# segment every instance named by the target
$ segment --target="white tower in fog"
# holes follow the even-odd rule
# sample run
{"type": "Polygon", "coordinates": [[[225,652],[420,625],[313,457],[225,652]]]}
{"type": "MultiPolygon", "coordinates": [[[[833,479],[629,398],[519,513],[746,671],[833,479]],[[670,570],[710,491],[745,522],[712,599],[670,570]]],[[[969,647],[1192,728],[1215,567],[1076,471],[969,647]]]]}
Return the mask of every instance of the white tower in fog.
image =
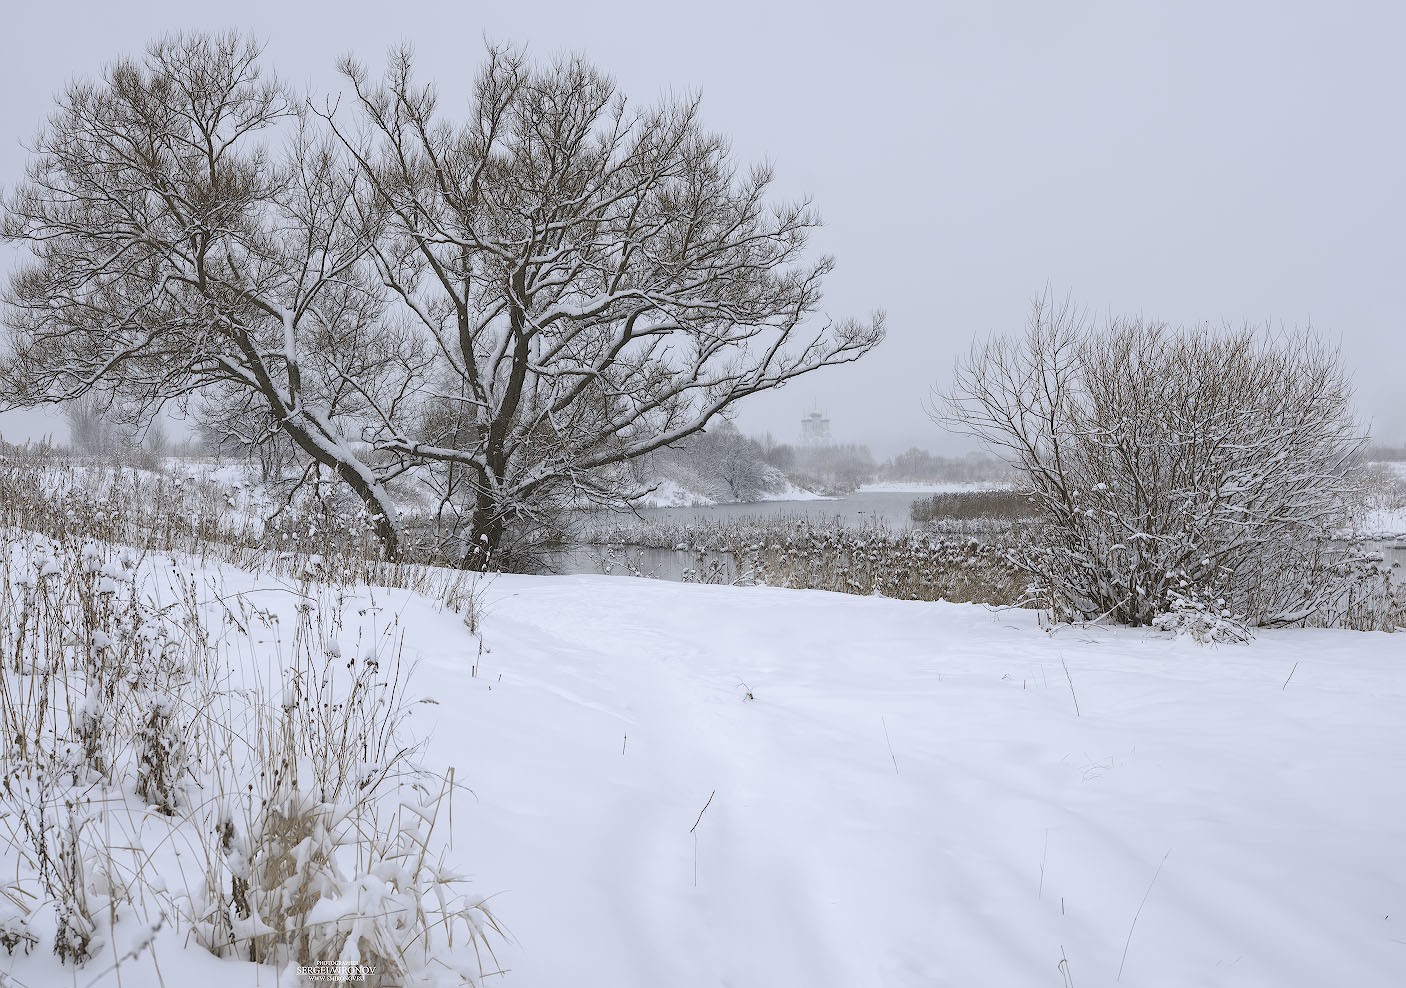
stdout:
{"type": "Polygon", "coordinates": [[[830,433],[830,420],[818,410],[814,410],[801,419],[801,446],[816,446],[827,445],[831,442],[830,433]]]}

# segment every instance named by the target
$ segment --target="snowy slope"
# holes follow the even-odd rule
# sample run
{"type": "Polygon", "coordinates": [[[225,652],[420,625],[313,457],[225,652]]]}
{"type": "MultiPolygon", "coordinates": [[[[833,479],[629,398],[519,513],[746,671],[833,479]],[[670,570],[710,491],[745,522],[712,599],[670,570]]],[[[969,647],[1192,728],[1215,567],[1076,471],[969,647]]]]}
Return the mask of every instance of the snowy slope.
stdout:
{"type": "MultiPolygon", "coordinates": [[[[458,616],[407,590],[348,594],[346,639],[356,640],[358,620],[403,637],[406,661],[419,661],[409,693],[439,701],[415,707],[409,729],[431,739],[425,758],[473,790],[454,802],[449,861],[470,877],[512,936],[496,950],[504,988],[729,986],[736,988],[1073,985],[1385,988],[1406,983],[1406,648],[1400,636],[1326,631],[1263,632],[1251,645],[1206,648],[1126,630],[1039,630],[1032,613],[796,591],[702,586],[616,578],[501,576],[486,587],[481,642],[458,616]]],[[[122,967],[122,984],[293,985],[267,968],[210,958],[169,925],[151,949],[122,967]]],[[[223,568],[219,593],[252,598],[290,622],[300,596],[278,581],[250,584],[223,568]]],[[[30,956],[0,959],[21,985],[74,983],[43,947],[30,956]]],[[[96,962],[75,978],[86,986],[106,965],[96,962]]]]}
{"type": "Polygon", "coordinates": [[[978,481],[972,482],[934,482],[876,481],[859,486],[859,493],[908,493],[921,494],[954,493],[960,494],[1013,489],[1010,483],[978,481]]]}
{"type": "Polygon", "coordinates": [[[459,702],[440,708],[436,752],[460,759],[478,797],[462,830],[479,886],[503,891],[495,906],[517,938],[501,955],[512,985],[932,986],[1061,984],[1060,963],[1074,983],[1127,985],[1384,986],[1406,983],[1406,719],[1406,650],[1395,636],[1322,631],[1266,633],[1248,647],[1204,648],[1130,632],[1039,632],[1031,614],[766,589],[747,590],[573,577],[500,579],[491,589],[486,655],[478,679],[463,679],[464,659],[445,641],[424,673],[459,702]]]}

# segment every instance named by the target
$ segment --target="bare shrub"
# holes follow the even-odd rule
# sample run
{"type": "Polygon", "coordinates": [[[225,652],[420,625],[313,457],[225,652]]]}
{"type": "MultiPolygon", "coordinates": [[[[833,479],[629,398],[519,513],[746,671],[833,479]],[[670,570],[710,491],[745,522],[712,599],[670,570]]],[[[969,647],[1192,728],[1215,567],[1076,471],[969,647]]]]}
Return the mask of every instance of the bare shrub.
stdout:
{"type": "Polygon", "coordinates": [[[1020,470],[1044,527],[1021,558],[1061,620],[1103,617],[1143,626],[1194,598],[1218,617],[1253,626],[1308,620],[1336,595],[1333,569],[1346,554],[1336,541],[1361,493],[1350,468],[1362,438],[1350,412],[1351,390],[1337,354],[1308,333],[1266,335],[1247,330],[1178,330],[1137,319],[1119,319],[1099,329],[1067,303],[1057,307],[1047,297],[1037,301],[1025,335],[980,341],[958,365],[954,382],[934,410],[939,423],[987,442],[1020,470]]]}
{"type": "Polygon", "coordinates": [[[17,883],[0,888],[0,893],[6,901],[0,904],[0,946],[4,947],[8,955],[13,957],[17,949],[27,955],[38,943],[40,938],[30,929],[30,917],[32,913],[32,899],[25,889],[17,883]]]}

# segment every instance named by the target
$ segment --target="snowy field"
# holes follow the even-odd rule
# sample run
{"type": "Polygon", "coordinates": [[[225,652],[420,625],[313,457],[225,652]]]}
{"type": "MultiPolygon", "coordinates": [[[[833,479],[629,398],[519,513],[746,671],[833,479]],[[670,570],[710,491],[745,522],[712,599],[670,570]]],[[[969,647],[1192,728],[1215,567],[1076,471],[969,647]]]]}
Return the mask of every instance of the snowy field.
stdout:
{"type": "Polygon", "coordinates": [[[804,592],[703,587],[579,578],[502,578],[492,585],[485,635],[491,649],[476,680],[462,681],[463,658],[440,642],[424,676],[463,705],[442,708],[436,750],[476,752],[466,771],[479,798],[465,824],[473,869],[517,939],[501,956],[518,985],[595,984],[777,986],[1061,985],[1390,986],[1406,979],[1406,745],[1406,653],[1395,636],[1321,631],[1265,632],[1248,647],[1205,648],[1131,631],[1041,633],[1030,613],[804,592]]]}
{"type": "MultiPolygon", "coordinates": [[[[414,706],[408,730],[429,740],[423,761],[465,784],[446,827],[446,863],[467,875],[510,934],[494,944],[502,986],[846,986],[1104,985],[1153,986],[1398,986],[1406,979],[1406,652],[1397,636],[1329,631],[1262,632],[1249,646],[1202,647],[1133,630],[1040,630],[1033,613],[762,588],[739,589],[596,577],[499,577],[483,587],[481,639],[455,613],[409,590],[338,593],[343,641],[394,639],[415,670],[408,694],[438,701],[414,706]]],[[[42,947],[0,961],[12,984],[293,985],[293,973],[209,956],[174,919],[115,973],[111,946],[75,976],[42,947]]],[[[193,574],[214,628],[231,598],[251,601],[267,628],[295,623],[307,586],[210,566],[193,574]]],[[[275,667],[278,635],[251,628],[227,654],[236,666],[275,667]]],[[[133,918],[108,935],[124,946],[145,928],[133,918]]]]}

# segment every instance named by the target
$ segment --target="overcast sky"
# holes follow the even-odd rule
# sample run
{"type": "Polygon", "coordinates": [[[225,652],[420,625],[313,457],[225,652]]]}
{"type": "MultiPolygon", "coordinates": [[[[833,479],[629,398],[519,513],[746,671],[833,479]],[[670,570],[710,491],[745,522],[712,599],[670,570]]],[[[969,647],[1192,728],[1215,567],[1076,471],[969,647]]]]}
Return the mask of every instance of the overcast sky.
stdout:
{"type": "MultiPolygon", "coordinates": [[[[827,222],[817,246],[839,259],[826,296],[835,316],[887,310],[890,338],[863,362],[800,381],[741,408],[742,429],[794,440],[801,415],[816,406],[830,414],[836,440],[869,441],[882,456],[906,445],[951,446],[921,411],[925,397],[976,335],[1021,329],[1031,299],[1048,285],[1099,313],[1136,313],[1176,323],[1311,325],[1340,343],[1356,379],[1362,412],[1384,439],[1406,440],[1406,5],[1380,2],[1106,2],[818,3],[721,0],[688,4],[545,0],[514,4],[259,0],[220,4],[45,1],[8,6],[0,71],[0,183],[10,187],[22,173],[27,143],[65,83],[169,30],[242,28],[267,41],[267,62],[289,81],[319,91],[335,84],[334,60],[349,51],[376,66],[389,45],[407,39],[418,49],[420,74],[437,82],[446,111],[460,106],[482,57],[482,38],[525,45],[540,58],[577,50],[614,75],[632,99],[701,91],[706,124],[731,136],[740,159],[772,161],[782,196],[811,196],[827,222]]],[[[46,428],[44,421],[10,417],[0,427],[11,440],[46,428]]]]}

